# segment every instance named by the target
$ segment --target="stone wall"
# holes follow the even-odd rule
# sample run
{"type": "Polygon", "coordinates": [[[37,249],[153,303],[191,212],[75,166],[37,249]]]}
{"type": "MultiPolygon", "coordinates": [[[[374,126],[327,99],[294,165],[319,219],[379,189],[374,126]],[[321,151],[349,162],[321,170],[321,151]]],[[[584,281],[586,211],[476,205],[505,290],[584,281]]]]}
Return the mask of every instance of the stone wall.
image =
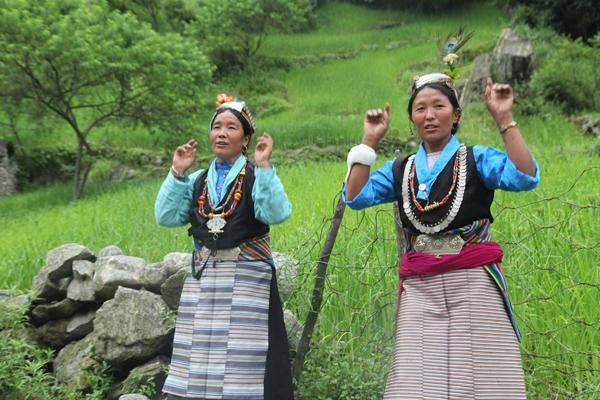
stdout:
{"type": "MultiPolygon", "coordinates": [[[[37,294],[31,302],[29,316],[32,327],[28,333],[32,339],[55,350],[57,355],[53,361],[53,373],[58,380],[77,390],[86,390],[89,386],[86,371],[107,362],[121,379],[111,389],[107,399],[120,399],[138,382],[152,381],[158,394],[153,399],[163,399],[160,390],[165,379],[170,359],[177,307],[184,281],[189,276],[191,253],[169,253],[159,263],[147,263],[144,259],[126,255],[116,246],[107,246],[96,255],[80,244],[70,243],[48,251],[44,265],[33,279],[32,288],[37,294]]],[[[282,300],[287,301],[293,290],[299,264],[286,255],[274,253],[282,300]]],[[[284,313],[292,354],[301,335],[302,325],[288,309],[284,313]]]]}

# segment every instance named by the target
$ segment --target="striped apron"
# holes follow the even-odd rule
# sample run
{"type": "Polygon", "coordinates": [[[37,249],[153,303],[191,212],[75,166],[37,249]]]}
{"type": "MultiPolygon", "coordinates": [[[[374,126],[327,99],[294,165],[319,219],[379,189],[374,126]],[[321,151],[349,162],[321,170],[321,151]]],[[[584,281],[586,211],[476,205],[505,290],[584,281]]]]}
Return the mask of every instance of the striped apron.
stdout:
{"type": "Polygon", "coordinates": [[[257,240],[245,243],[236,248],[217,252],[215,256],[208,255],[208,251],[194,252],[193,268],[198,279],[193,276],[187,278],[182,292],[177,316],[172,356],[169,374],[162,391],[181,398],[206,399],[237,399],[260,400],[268,398],[265,379],[269,379],[267,368],[270,347],[276,348],[289,369],[289,357],[282,317],[280,326],[273,329],[274,315],[283,314],[276,286],[274,270],[267,236],[257,240]],[[279,333],[276,347],[271,343],[274,333],[279,333]]]}
{"type": "MultiPolygon", "coordinates": [[[[523,369],[518,344],[520,333],[516,323],[506,284],[499,264],[491,264],[478,268],[459,269],[436,275],[413,276],[403,279],[396,322],[395,345],[392,366],[390,370],[384,395],[385,400],[417,399],[446,400],[526,400],[523,369]]],[[[461,235],[466,245],[483,241],[490,241],[490,220],[480,220],[468,226],[449,231],[461,235]]],[[[415,236],[407,233],[407,251],[411,251],[415,236]]]]}

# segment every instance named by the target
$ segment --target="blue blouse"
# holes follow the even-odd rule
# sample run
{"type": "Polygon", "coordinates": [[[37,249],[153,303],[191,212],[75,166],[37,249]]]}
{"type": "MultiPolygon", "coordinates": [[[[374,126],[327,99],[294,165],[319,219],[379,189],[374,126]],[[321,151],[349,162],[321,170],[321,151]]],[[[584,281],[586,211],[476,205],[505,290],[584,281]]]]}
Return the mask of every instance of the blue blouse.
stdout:
{"type": "MultiPolygon", "coordinates": [[[[538,163],[534,160],[536,168],[535,176],[531,176],[518,170],[505,152],[488,146],[474,145],[473,150],[477,170],[486,187],[491,190],[500,189],[510,191],[524,191],[536,188],[540,180],[538,163]]],[[[392,167],[394,160],[389,160],[380,168],[372,172],[367,181],[357,196],[349,202],[346,197],[345,186],[342,195],[345,203],[354,210],[358,210],[380,204],[398,200],[394,188],[394,181],[392,167]]],[[[439,175],[457,150],[461,142],[453,135],[442,151],[439,157],[430,170],[427,167],[427,154],[422,142],[415,156],[415,167],[419,184],[425,184],[425,190],[420,190],[416,196],[420,199],[427,200],[429,192],[439,175]]]]}
{"type": "MultiPolygon", "coordinates": [[[[199,170],[180,180],[176,179],[170,171],[162,184],[155,202],[155,217],[158,224],[167,227],[183,226],[189,223],[189,209],[191,205],[193,195],[194,183],[203,170],[199,170]]],[[[275,167],[267,168],[261,168],[255,167],[255,180],[252,191],[252,197],[254,204],[255,217],[262,222],[269,225],[281,223],[288,219],[291,214],[291,207],[282,184],[275,171],[275,167]]],[[[221,199],[229,186],[236,178],[246,162],[246,157],[242,155],[231,165],[219,165],[214,159],[209,168],[207,182],[209,194],[213,199],[221,199]]]]}

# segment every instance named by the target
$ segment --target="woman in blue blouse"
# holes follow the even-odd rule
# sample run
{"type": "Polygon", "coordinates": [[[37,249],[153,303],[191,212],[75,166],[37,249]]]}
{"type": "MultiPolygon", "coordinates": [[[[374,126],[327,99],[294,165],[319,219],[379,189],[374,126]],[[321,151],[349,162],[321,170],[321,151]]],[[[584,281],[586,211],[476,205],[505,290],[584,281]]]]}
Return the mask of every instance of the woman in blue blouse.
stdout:
{"type": "Polygon", "coordinates": [[[370,166],[375,160],[378,143],[388,130],[389,108],[368,111],[365,118],[362,143],[351,150],[348,156],[349,169],[344,194],[345,203],[357,210],[387,202],[397,201],[406,239],[406,250],[400,265],[400,281],[394,357],[383,399],[526,399],[523,370],[517,341],[520,336],[501,267],[502,249],[491,238],[490,224],[493,220],[490,209],[495,189],[521,191],[535,188],[539,182],[539,170],[513,118],[512,110],[514,97],[510,85],[493,83],[489,78],[485,93],[487,106],[505,144],[506,152],[482,145],[468,147],[461,143],[457,135],[462,110],[451,77],[435,72],[415,79],[408,107],[408,114],[422,141],[416,154],[391,160],[370,174],[370,166]]]}
{"type": "Polygon", "coordinates": [[[283,222],[290,217],[291,206],[273,166],[269,162],[273,144],[272,138],[265,133],[258,139],[254,154],[254,164],[248,161],[245,154],[255,127],[252,117],[244,102],[234,100],[228,95],[218,95],[217,107],[210,124],[211,149],[215,157],[208,169],[185,175],[195,160],[197,143],[192,140],[176,149],[171,169],[160,189],[155,206],[156,221],[161,225],[171,227],[191,225],[188,232],[195,239],[191,273],[185,282],[178,310],[170,369],[163,391],[172,399],[246,399],[285,400],[293,398],[288,345],[269,242],[269,225],[283,222]]]}

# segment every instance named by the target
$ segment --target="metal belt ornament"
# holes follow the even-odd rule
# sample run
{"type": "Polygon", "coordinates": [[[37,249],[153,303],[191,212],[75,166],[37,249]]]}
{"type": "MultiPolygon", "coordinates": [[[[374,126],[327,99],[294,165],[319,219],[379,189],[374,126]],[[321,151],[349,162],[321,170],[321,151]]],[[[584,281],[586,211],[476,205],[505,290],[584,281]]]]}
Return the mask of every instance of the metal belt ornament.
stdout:
{"type": "Polygon", "coordinates": [[[444,255],[459,254],[464,244],[464,241],[459,234],[439,234],[437,235],[421,234],[416,237],[413,247],[415,251],[438,256],[444,255]]]}
{"type": "Polygon", "coordinates": [[[457,152],[458,164],[458,179],[456,191],[447,214],[439,222],[432,224],[426,224],[420,221],[413,211],[410,202],[410,193],[409,176],[416,155],[411,155],[408,159],[404,171],[402,185],[403,209],[407,217],[414,227],[421,232],[430,235],[439,233],[450,225],[457,215],[462,203],[466,186],[467,170],[467,147],[462,143],[457,152]]]}

